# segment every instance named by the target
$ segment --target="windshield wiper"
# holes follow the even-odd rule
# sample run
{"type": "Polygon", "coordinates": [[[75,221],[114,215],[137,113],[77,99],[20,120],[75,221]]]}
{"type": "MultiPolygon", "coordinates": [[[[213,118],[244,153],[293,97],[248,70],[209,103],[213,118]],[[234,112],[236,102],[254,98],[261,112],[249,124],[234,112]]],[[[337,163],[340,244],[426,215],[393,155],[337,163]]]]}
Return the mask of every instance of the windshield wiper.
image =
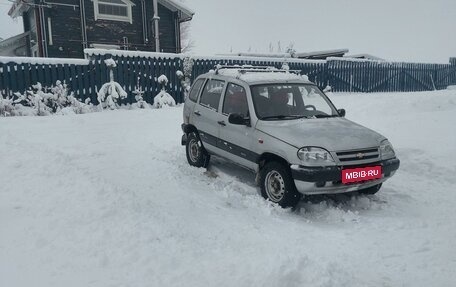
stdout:
{"type": "Polygon", "coordinates": [[[266,116],[261,118],[261,120],[272,119],[277,119],[281,120],[286,119],[292,119],[307,118],[307,116],[301,115],[276,115],[272,116],[266,116]]]}
{"type": "Polygon", "coordinates": [[[316,118],[326,118],[339,117],[339,115],[332,115],[322,114],[318,114],[316,115],[312,115],[316,118]]]}

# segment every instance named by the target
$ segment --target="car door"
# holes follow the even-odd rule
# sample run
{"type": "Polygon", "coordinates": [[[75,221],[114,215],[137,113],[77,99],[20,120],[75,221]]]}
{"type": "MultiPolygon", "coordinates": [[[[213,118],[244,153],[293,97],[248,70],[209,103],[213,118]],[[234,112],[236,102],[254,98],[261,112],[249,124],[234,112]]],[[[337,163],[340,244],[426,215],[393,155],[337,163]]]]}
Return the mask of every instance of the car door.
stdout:
{"type": "Polygon", "coordinates": [[[191,118],[193,121],[193,112],[195,108],[195,105],[197,105],[198,97],[200,94],[200,92],[205,80],[204,78],[198,78],[192,86],[188,96],[185,100],[184,111],[183,113],[184,117],[184,123],[189,123],[191,118]]]}
{"type": "Polygon", "coordinates": [[[246,88],[241,85],[233,83],[228,83],[227,86],[220,109],[218,123],[220,127],[219,133],[218,148],[224,151],[224,156],[246,167],[254,170],[256,167],[256,163],[258,155],[250,149],[252,149],[254,128],[250,125],[237,125],[229,123],[228,120],[229,114],[235,113],[240,114],[249,119],[252,111],[249,111],[249,106],[246,88]]]}
{"type": "Polygon", "coordinates": [[[220,100],[225,89],[225,81],[217,79],[208,79],[205,84],[198,102],[193,111],[192,115],[194,124],[198,130],[200,138],[203,142],[205,148],[210,152],[217,153],[217,142],[219,130],[218,115],[218,111],[220,104],[220,100]]]}

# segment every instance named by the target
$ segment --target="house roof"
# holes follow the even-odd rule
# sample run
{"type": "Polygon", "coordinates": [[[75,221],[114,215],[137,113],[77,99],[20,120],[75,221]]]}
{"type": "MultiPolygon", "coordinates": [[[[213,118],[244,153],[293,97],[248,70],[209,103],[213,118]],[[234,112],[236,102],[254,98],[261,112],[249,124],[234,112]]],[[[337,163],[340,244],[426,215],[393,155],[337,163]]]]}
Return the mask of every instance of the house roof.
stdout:
{"type": "Polygon", "coordinates": [[[22,16],[22,13],[27,11],[28,10],[30,6],[28,5],[26,5],[25,1],[19,0],[15,0],[12,5],[9,11],[8,10],[8,15],[13,18],[15,18],[19,16],[22,16]]]}
{"type": "Polygon", "coordinates": [[[195,12],[189,8],[187,6],[176,0],[158,0],[158,4],[159,3],[174,12],[178,11],[179,13],[179,19],[182,23],[183,22],[191,20],[195,12]]]}
{"type": "Polygon", "coordinates": [[[19,34],[1,41],[0,42],[0,56],[18,56],[18,53],[17,55],[19,49],[26,46],[27,41],[27,37],[29,34],[29,32],[24,32],[26,33],[19,34]]]}
{"type": "Polygon", "coordinates": [[[319,60],[323,60],[329,57],[342,57],[350,50],[346,49],[336,49],[334,50],[315,51],[311,52],[297,52],[292,54],[288,53],[249,53],[251,52],[245,53],[239,53],[221,54],[224,56],[239,56],[248,57],[279,58],[296,58],[300,59],[319,60]]]}
{"type": "Polygon", "coordinates": [[[364,54],[347,55],[343,56],[347,58],[366,59],[382,61],[386,61],[384,59],[371,55],[372,54],[362,53],[364,54]]]}
{"type": "Polygon", "coordinates": [[[218,54],[216,55],[223,56],[230,56],[249,57],[254,57],[273,58],[290,58],[291,56],[291,54],[287,53],[262,53],[244,52],[240,52],[238,53],[230,53],[218,54]]]}
{"type": "Polygon", "coordinates": [[[309,59],[324,59],[328,57],[341,57],[350,51],[347,49],[335,49],[335,50],[315,51],[311,52],[299,53],[295,53],[294,56],[298,58],[309,59]]]}
{"type": "MultiPolygon", "coordinates": [[[[158,0],[158,3],[169,9],[174,12],[178,12],[180,22],[190,21],[195,13],[195,12],[189,8],[185,5],[181,3],[176,0],[158,0]]],[[[21,16],[23,12],[28,11],[29,7],[25,1],[21,0],[15,0],[12,5],[8,13],[8,15],[14,18],[21,16]]]]}

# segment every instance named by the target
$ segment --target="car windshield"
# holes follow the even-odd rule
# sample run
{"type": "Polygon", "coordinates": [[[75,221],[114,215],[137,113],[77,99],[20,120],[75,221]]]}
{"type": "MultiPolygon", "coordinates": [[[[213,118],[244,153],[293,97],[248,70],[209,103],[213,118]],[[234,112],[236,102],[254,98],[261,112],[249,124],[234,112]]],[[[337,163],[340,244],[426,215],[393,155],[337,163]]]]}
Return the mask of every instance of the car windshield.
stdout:
{"type": "Polygon", "coordinates": [[[338,117],[339,115],[337,111],[327,97],[321,92],[319,88],[314,85],[308,84],[267,84],[265,85],[257,85],[251,87],[252,96],[256,114],[260,120],[282,120],[300,118],[311,118],[338,117]]]}

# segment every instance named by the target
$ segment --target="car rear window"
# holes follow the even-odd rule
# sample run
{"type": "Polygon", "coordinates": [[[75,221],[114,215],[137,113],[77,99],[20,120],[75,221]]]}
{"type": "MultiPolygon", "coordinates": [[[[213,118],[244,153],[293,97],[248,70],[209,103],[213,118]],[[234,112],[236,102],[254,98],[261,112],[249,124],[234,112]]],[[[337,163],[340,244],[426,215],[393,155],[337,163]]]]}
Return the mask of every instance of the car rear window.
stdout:
{"type": "Polygon", "coordinates": [[[216,80],[210,79],[212,80],[208,80],[203,90],[200,100],[200,104],[207,107],[211,108],[215,110],[218,110],[219,103],[223,90],[224,90],[225,82],[220,80],[216,80]]]}
{"type": "Polygon", "coordinates": [[[199,92],[204,81],[204,79],[198,79],[194,84],[191,90],[189,95],[189,99],[194,102],[196,102],[199,94],[199,92]]]}

